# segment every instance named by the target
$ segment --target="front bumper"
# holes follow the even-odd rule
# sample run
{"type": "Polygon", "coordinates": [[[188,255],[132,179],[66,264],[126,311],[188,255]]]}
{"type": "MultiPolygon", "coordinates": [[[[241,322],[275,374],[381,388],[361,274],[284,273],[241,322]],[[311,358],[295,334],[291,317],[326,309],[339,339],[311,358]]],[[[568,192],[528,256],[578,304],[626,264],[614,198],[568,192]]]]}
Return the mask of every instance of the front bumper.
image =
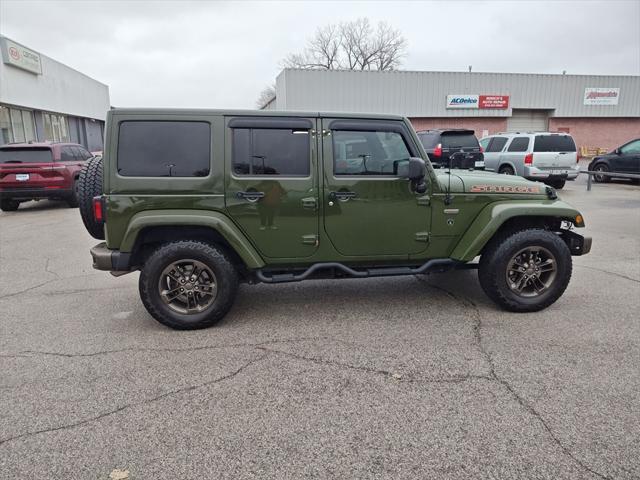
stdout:
{"type": "Polygon", "coordinates": [[[524,173],[523,177],[533,180],[554,180],[558,179],[573,180],[579,175],[579,167],[548,169],[541,169],[534,166],[524,166],[524,173]]]}
{"type": "Polygon", "coordinates": [[[131,259],[131,253],[123,252],[116,250],[108,249],[106,243],[102,242],[89,249],[93,259],[93,268],[98,270],[107,271],[115,271],[124,272],[132,270],[131,259]]]}
{"type": "Polygon", "coordinates": [[[592,238],[580,235],[572,231],[568,230],[564,230],[560,233],[562,238],[567,245],[571,252],[571,256],[579,256],[588,254],[590,252],[592,244],[592,238]]]}
{"type": "Polygon", "coordinates": [[[28,200],[48,198],[68,198],[72,196],[73,192],[69,189],[60,189],[54,188],[50,189],[44,188],[2,188],[0,191],[0,199],[12,199],[24,201],[28,200]]]}

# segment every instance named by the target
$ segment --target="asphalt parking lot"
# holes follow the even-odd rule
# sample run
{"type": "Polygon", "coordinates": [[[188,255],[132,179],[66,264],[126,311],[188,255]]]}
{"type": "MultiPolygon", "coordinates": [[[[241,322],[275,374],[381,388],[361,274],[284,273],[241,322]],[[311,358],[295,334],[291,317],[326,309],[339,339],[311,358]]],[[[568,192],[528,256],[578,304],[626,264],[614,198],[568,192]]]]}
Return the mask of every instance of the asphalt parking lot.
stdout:
{"type": "Polygon", "coordinates": [[[585,179],[569,184],[559,195],[582,211],[594,242],[591,254],[574,259],[573,278],[564,296],[547,310],[533,314],[511,314],[497,309],[481,292],[474,271],[419,277],[307,282],[276,286],[243,286],[232,312],[215,328],[192,332],[176,332],[159,325],[145,312],[137,293],[137,273],[118,278],[92,270],[88,249],[97,242],[86,233],[77,210],[50,202],[27,203],[14,213],[0,213],[0,477],[22,479],[107,479],[117,468],[135,479],[272,478],[467,478],[632,479],[640,476],[640,187],[619,182],[585,189],[585,179]]]}

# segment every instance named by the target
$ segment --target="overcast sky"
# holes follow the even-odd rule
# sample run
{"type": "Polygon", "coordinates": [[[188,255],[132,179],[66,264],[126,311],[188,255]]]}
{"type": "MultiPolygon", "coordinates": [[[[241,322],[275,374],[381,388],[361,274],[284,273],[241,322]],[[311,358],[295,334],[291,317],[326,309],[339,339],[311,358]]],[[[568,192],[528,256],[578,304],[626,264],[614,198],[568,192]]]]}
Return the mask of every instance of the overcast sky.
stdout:
{"type": "Polygon", "coordinates": [[[0,0],[0,31],[5,35],[109,85],[112,106],[152,106],[220,108],[254,108],[256,99],[263,86],[273,82],[280,70],[280,61],[290,52],[300,50],[317,27],[366,16],[373,22],[384,20],[402,31],[408,42],[408,51],[401,69],[463,71],[471,64],[474,71],[561,73],[564,69],[570,74],[640,74],[640,0],[612,1],[540,1],[356,2],[294,2],[134,1],[47,1],[0,0]]]}

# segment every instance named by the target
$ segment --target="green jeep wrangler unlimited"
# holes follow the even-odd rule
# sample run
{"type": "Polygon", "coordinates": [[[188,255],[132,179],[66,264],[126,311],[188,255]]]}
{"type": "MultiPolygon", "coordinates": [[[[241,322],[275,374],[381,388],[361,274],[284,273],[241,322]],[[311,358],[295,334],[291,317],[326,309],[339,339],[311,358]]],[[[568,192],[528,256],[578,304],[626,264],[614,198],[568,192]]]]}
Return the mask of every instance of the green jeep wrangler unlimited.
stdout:
{"type": "Polygon", "coordinates": [[[316,278],[354,278],[421,274],[459,268],[478,268],[480,284],[490,298],[505,309],[521,312],[541,310],[556,301],[566,289],[572,272],[572,255],[587,254],[592,240],[575,233],[572,228],[585,226],[580,212],[558,199],[553,188],[517,177],[474,171],[433,169],[408,119],[396,116],[277,112],[194,110],[112,109],[108,115],[104,157],[89,161],[78,180],[82,219],[93,237],[107,240],[91,249],[94,267],[118,275],[140,269],[139,288],[142,301],[153,318],[174,329],[206,328],[222,318],[232,306],[239,283],[281,283],[316,278]]]}

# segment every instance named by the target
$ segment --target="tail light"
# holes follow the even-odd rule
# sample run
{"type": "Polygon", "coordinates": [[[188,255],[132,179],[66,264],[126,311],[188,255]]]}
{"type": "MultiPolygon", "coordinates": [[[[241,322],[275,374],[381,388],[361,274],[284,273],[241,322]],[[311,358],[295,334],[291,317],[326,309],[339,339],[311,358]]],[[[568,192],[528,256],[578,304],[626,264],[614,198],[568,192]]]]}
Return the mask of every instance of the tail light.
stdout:
{"type": "Polygon", "coordinates": [[[92,201],[93,205],[93,212],[95,221],[99,223],[104,223],[106,219],[105,218],[105,212],[106,214],[105,206],[104,197],[100,196],[95,196],[92,201]]]}
{"type": "Polygon", "coordinates": [[[440,144],[436,144],[438,145],[434,148],[433,155],[435,157],[441,157],[442,155],[442,145],[440,144]]]}
{"type": "Polygon", "coordinates": [[[527,165],[532,165],[533,163],[533,155],[534,154],[530,153],[526,155],[524,159],[524,164],[527,165]]]}
{"type": "Polygon", "coordinates": [[[480,144],[479,149],[480,153],[484,153],[484,150],[482,146],[480,144]]]}

